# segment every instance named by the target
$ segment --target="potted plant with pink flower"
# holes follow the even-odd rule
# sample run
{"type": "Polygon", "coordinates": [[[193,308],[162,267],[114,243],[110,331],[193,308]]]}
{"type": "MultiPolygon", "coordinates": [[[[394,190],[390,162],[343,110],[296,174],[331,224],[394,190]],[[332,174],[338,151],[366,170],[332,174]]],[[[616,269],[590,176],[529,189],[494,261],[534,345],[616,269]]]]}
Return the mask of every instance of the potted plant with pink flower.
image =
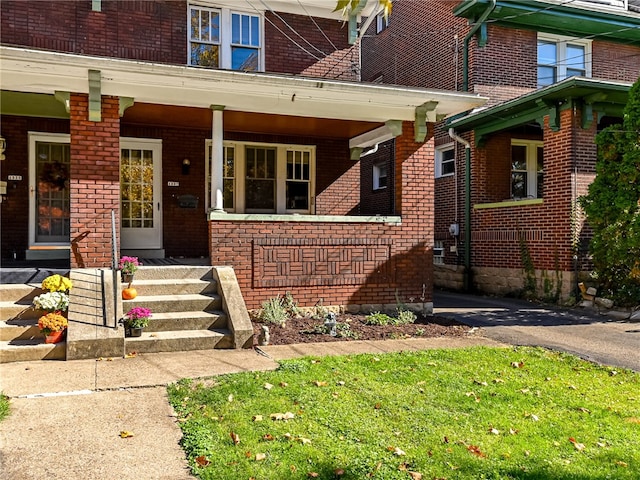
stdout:
{"type": "Polygon", "coordinates": [[[125,333],[126,336],[135,337],[139,337],[142,333],[142,329],[148,325],[151,314],[151,310],[143,307],[134,307],[127,312],[124,319],[125,333]]]}

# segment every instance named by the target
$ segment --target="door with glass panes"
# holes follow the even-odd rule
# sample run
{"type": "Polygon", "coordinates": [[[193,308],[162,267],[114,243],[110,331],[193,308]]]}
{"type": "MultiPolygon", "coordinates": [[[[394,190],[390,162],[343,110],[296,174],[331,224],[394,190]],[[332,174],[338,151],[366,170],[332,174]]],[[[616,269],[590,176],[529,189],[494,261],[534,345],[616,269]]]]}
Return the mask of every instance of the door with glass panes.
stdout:
{"type": "Polygon", "coordinates": [[[136,249],[157,249],[162,248],[161,157],[162,146],[161,140],[124,138],[120,142],[121,151],[120,170],[121,211],[121,249],[125,250],[136,249]]]}

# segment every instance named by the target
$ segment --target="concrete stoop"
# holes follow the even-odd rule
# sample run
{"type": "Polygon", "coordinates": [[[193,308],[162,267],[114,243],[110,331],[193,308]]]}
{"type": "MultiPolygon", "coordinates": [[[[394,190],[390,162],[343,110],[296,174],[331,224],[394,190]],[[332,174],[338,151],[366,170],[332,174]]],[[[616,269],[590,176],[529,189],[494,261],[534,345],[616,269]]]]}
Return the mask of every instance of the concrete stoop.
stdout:
{"type": "Polygon", "coordinates": [[[117,277],[114,285],[112,271],[95,269],[75,269],[69,273],[74,286],[70,293],[69,324],[66,341],[54,345],[44,344],[44,338],[37,328],[37,319],[42,313],[33,310],[30,305],[34,296],[42,293],[39,285],[0,285],[0,363],[49,359],[79,359],[122,356],[133,353],[169,352],[214,349],[247,348],[253,344],[253,329],[233,269],[229,267],[173,266],[141,267],[136,273],[132,285],[139,294],[134,300],[109,301],[115,291],[119,295],[124,286],[117,277]],[[150,308],[152,316],[141,337],[125,337],[123,325],[118,322],[129,309],[137,306],[150,308]]]}

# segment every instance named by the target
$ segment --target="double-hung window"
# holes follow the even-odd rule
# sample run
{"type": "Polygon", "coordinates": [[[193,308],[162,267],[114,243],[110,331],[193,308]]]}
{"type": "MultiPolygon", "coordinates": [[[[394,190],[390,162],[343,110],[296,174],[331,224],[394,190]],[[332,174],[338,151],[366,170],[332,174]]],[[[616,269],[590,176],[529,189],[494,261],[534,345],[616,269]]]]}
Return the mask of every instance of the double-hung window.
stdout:
{"type": "Polygon", "coordinates": [[[387,188],[388,183],[388,169],[386,163],[379,163],[373,165],[373,190],[378,190],[387,188]]]}
{"type": "Polygon", "coordinates": [[[455,149],[452,143],[436,147],[435,154],[436,158],[435,173],[436,178],[452,175],[455,173],[455,149]]]}
{"type": "Polygon", "coordinates": [[[196,5],[189,5],[189,65],[248,71],[263,71],[263,54],[262,17],[258,15],[233,11],[226,8],[213,8],[196,5]]]}
{"type": "Polygon", "coordinates": [[[445,259],[444,246],[444,242],[440,240],[435,240],[433,248],[433,263],[436,265],[443,265],[445,259]]]}
{"type": "Polygon", "coordinates": [[[588,40],[538,33],[537,51],[538,77],[537,84],[539,88],[549,85],[573,76],[591,77],[591,41],[588,40]]]}
{"type": "Polygon", "coordinates": [[[544,167],[543,162],[543,142],[539,141],[523,140],[512,140],[511,145],[511,197],[515,199],[542,198],[543,190],[544,167]]]}
{"type": "MultiPolygon", "coordinates": [[[[224,142],[223,177],[223,206],[226,212],[245,213],[295,213],[312,214],[314,201],[315,150],[313,146],[232,142],[224,142]]],[[[211,160],[211,140],[207,144],[207,200],[206,204],[208,208],[211,177],[208,171],[211,160]]]]}

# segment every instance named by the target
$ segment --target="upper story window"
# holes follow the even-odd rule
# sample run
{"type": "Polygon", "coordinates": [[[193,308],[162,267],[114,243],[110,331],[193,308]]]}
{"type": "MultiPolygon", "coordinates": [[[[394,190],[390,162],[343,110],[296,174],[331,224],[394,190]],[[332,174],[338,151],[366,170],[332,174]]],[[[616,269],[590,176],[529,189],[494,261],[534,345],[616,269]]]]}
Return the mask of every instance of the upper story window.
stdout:
{"type": "Polygon", "coordinates": [[[373,165],[373,190],[378,190],[386,188],[388,184],[388,171],[386,163],[379,163],[373,165]]]}
{"type": "Polygon", "coordinates": [[[543,142],[539,141],[523,140],[512,140],[511,145],[511,197],[515,199],[542,198],[543,190],[543,176],[544,172],[543,163],[543,142]]]}
{"type": "Polygon", "coordinates": [[[233,11],[225,8],[212,8],[195,5],[189,5],[189,65],[247,71],[263,71],[262,24],[262,16],[233,11]]]}
{"type": "Polygon", "coordinates": [[[544,34],[539,34],[537,43],[538,87],[543,87],[573,76],[591,77],[591,41],[582,39],[544,34]]]}
{"type": "Polygon", "coordinates": [[[452,175],[455,173],[455,150],[453,144],[447,144],[436,148],[435,155],[436,158],[435,173],[436,178],[452,175]]]}
{"type": "MultiPolygon", "coordinates": [[[[223,153],[223,204],[225,211],[239,213],[295,213],[312,214],[314,202],[315,147],[300,145],[272,144],[233,142],[224,142],[223,153]]],[[[209,167],[211,160],[211,140],[206,141],[207,161],[206,200],[205,204],[208,209],[211,178],[209,172],[209,167]]]]}
{"type": "Polygon", "coordinates": [[[379,33],[386,29],[389,25],[389,18],[388,14],[385,18],[384,12],[382,12],[376,15],[376,33],[379,33]]]}

